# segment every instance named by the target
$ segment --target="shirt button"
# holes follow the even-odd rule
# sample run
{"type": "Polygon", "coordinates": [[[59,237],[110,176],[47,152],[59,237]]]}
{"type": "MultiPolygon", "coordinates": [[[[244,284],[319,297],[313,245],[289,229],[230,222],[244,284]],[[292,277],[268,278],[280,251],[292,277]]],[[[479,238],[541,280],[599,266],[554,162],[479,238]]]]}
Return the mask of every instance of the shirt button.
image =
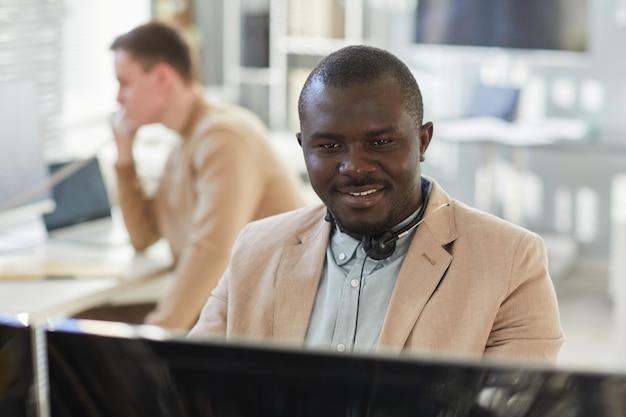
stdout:
{"type": "Polygon", "coordinates": [[[357,279],[353,279],[350,281],[350,285],[354,288],[358,287],[359,285],[359,280],[357,279]]]}
{"type": "Polygon", "coordinates": [[[339,253],[338,257],[340,260],[344,260],[346,257],[347,256],[343,253],[339,253]]]}
{"type": "Polygon", "coordinates": [[[344,344],[338,344],[336,347],[337,351],[340,352],[344,352],[346,348],[344,344]]]}

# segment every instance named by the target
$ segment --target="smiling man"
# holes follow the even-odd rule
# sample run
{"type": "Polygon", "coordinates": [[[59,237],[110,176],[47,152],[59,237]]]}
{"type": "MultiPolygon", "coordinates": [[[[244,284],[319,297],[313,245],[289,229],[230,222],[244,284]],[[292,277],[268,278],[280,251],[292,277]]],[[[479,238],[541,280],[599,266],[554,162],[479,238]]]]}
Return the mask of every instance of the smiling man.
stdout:
{"type": "Polygon", "coordinates": [[[311,72],[301,92],[298,106],[301,131],[296,135],[304,155],[311,183],[322,204],[252,223],[239,236],[228,268],[207,302],[190,336],[223,334],[230,339],[269,340],[317,349],[366,352],[390,351],[477,357],[491,355],[554,362],[563,340],[555,294],[548,271],[545,247],[539,235],[451,199],[433,179],[421,175],[420,167],[433,136],[433,123],[424,123],[420,90],[409,68],[396,57],[384,50],[365,46],[348,46],[328,56],[311,72]]]}

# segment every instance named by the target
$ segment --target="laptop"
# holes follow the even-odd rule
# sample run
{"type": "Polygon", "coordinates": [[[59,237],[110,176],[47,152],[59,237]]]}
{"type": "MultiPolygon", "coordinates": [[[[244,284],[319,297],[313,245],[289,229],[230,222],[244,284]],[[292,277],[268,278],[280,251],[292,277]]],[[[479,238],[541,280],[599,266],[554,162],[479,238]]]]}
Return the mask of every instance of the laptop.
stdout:
{"type": "Polygon", "coordinates": [[[37,231],[33,231],[33,235],[42,236],[42,242],[14,250],[0,257],[0,279],[46,279],[111,278],[128,279],[159,274],[171,268],[173,261],[166,241],[158,242],[146,251],[138,255],[132,246],[118,207],[111,206],[99,162],[93,159],[50,164],[51,173],[60,172],[60,177],[55,175],[52,181],[61,177],[65,178],[54,184],[52,192],[56,205],[55,211],[42,216],[42,221],[37,223],[37,231]]]}
{"type": "MultiPolygon", "coordinates": [[[[96,245],[124,245],[129,243],[128,235],[119,210],[111,206],[107,188],[99,163],[95,157],[84,162],[80,168],[54,186],[52,191],[56,206],[55,211],[43,215],[43,219],[49,238],[59,240],[65,240],[96,245]]],[[[70,161],[50,164],[49,168],[51,175],[78,162],[70,161]]]]}

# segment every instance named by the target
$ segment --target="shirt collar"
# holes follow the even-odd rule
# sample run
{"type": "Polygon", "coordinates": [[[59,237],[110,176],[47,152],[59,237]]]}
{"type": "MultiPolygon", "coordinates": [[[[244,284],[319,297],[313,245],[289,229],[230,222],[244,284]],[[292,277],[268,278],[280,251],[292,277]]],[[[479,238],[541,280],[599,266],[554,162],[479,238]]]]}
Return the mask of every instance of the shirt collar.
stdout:
{"type": "MultiPolygon", "coordinates": [[[[341,266],[349,262],[355,255],[357,249],[361,247],[361,241],[358,240],[347,234],[342,232],[336,225],[332,231],[329,243],[332,255],[337,265],[341,266]]],[[[396,241],[396,248],[392,255],[387,260],[391,260],[405,255],[408,250],[409,245],[415,232],[415,228],[407,236],[396,241]]],[[[416,211],[392,228],[392,233],[400,230],[414,220],[421,210],[421,205],[416,211]]]]}

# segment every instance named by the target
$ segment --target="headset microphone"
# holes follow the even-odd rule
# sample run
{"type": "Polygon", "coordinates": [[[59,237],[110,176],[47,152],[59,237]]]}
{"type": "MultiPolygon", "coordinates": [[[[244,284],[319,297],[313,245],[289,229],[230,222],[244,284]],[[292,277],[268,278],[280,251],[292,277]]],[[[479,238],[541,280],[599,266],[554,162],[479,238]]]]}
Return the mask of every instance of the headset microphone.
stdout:
{"type": "MultiPolygon", "coordinates": [[[[404,228],[396,232],[387,231],[380,235],[371,237],[364,236],[362,242],[364,251],[368,257],[377,260],[382,260],[387,258],[393,254],[396,246],[396,241],[408,234],[431,215],[442,208],[449,206],[449,203],[444,203],[426,216],[420,219],[420,215],[416,216],[416,221],[412,222],[404,228]]],[[[423,205],[424,209],[425,209],[427,201],[425,201],[423,205]]]]}

